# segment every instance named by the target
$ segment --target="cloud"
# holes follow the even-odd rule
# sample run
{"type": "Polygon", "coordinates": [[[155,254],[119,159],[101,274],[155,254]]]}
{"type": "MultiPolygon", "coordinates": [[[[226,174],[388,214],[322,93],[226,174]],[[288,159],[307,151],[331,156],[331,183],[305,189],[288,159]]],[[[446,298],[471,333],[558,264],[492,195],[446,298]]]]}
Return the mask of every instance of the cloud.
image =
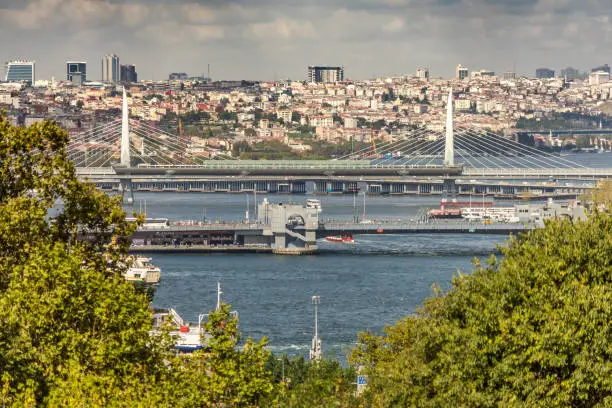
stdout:
{"type": "Polygon", "coordinates": [[[509,70],[516,64],[519,71],[531,73],[541,65],[561,68],[571,64],[585,70],[607,62],[605,56],[612,45],[612,2],[604,0],[311,0],[306,2],[302,0],[0,0],[0,34],[11,38],[0,50],[0,60],[27,57],[38,61],[37,71],[43,77],[53,74],[61,76],[65,58],[88,59],[92,78],[98,77],[101,56],[108,53],[118,53],[123,63],[136,63],[141,78],[162,78],[172,71],[202,72],[207,63],[213,64],[217,77],[232,78],[269,79],[277,75],[301,79],[309,63],[344,65],[347,77],[362,78],[374,75],[410,73],[419,66],[429,66],[434,75],[452,76],[455,65],[460,62],[474,69],[509,70]]]}

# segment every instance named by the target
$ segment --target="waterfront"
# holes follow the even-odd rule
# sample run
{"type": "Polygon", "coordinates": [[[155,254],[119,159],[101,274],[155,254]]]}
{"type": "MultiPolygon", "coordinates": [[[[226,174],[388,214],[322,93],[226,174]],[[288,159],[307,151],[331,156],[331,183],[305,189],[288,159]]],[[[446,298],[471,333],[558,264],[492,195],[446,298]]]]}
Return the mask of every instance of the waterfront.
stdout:
{"type": "MultiPolygon", "coordinates": [[[[487,257],[504,240],[504,236],[446,235],[432,235],[358,236],[354,245],[333,244],[320,241],[320,254],[312,257],[288,257],[260,254],[253,255],[233,254],[153,254],[153,263],[162,268],[162,280],[154,300],[154,306],[175,307],[184,318],[195,321],[198,313],[206,312],[216,305],[216,280],[223,282],[223,299],[239,311],[241,328],[245,335],[258,339],[267,335],[274,353],[307,354],[313,332],[313,309],[310,296],[321,295],[320,327],[324,353],[342,358],[347,347],[355,343],[358,332],[369,328],[378,332],[385,325],[413,312],[432,291],[431,286],[437,283],[446,288],[457,269],[467,272],[472,270],[471,261],[473,257],[487,257]]],[[[136,210],[146,207],[149,217],[166,217],[172,220],[201,219],[205,210],[208,220],[245,218],[246,195],[206,194],[147,193],[137,195],[136,210]]],[[[438,198],[396,197],[366,197],[366,214],[369,219],[409,219],[417,217],[420,209],[439,205],[438,198]]],[[[321,198],[323,209],[322,218],[350,220],[353,216],[353,196],[327,196],[321,198]]],[[[310,197],[267,196],[273,202],[289,201],[304,202],[310,197]]],[[[363,214],[363,196],[356,200],[357,213],[363,214]]],[[[250,196],[251,216],[253,200],[250,196]]]]}

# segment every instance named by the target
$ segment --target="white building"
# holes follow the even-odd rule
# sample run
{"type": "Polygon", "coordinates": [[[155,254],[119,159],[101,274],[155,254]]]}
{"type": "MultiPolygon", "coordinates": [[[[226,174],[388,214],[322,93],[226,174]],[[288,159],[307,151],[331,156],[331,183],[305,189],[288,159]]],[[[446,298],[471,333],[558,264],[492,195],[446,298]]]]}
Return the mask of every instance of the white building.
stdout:
{"type": "Polygon", "coordinates": [[[589,76],[589,85],[593,86],[594,85],[599,85],[610,82],[610,73],[609,73],[605,71],[595,71],[597,72],[592,72],[589,76]]]}
{"type": "Polygon", "coordinates": [[[334,123],[333,116],[329,115],[324,115],[326,116],[310,116],[309,119],[309,125],[313,127],[333,127],[334,123]]]}
{"type": "Polygon", "coordinates": [[[460,64],[459,63],[456,67],[456,78],[462,80],[468,78],[469,74],[469,72],[468,68],[463,66],[460,64]]]}
{"type": "Polygon", "coordinates": [[[110,83],[116,83],[120,81],[121,72],[120,70],[119,57],[113,54],[107,55],[102,59],[102,81],[110,83]]]}
{"type": "Polygon", "coordinates": [[[429,70],[425,68],[418,68],[416,72],[416,77],[420,79],[427,80],[429,79],[429,74],[430,76],[429,70]]]}

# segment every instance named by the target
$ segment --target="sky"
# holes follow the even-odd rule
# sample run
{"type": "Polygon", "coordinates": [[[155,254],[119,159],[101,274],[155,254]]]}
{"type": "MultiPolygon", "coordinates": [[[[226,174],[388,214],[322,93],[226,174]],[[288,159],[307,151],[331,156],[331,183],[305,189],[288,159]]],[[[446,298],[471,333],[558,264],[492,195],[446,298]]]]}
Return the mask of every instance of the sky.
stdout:
{"type": "Polygon", "coordinates": [[[209,63],[213,79],[250,79],[254,80],[305,79],[307,65],[344,65],[346,78],[357,79],[412,74],[418,67],[429,67],[432,75],[438,77],[453,77],[456,64],[460,63],[472,70],[488,69],[497,72],[512,71],[533,76],[537,67],[549,67],[558,71],[568,66],[586,70],[612,61],[612,1],[608,0],[0,0],[0,60],[31,59],[37,62],[37,79],[65,79],[65,60],[83,60],[88,62],[88,80],[101,79],[101,58],[107,54],[118,54],[121,64],[135,64],[140,79],[167,79],[169,72],[186,72],[190,75],[205,74],[209,63]]]}

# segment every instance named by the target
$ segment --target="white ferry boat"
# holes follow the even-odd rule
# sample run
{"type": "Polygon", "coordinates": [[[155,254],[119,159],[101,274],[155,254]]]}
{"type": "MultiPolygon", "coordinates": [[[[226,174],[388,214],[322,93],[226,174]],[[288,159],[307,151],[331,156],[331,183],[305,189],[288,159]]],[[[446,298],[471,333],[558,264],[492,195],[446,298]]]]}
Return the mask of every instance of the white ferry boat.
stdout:
{"type": "Polygon", "coordinates": [[[478,221],[491,220],[494,222],[500,222],[515,223],[520,222],[520,218],[518,216],[516,207],[466,207],[461,209],[461,216],[466,219],[472,221],[478,221]]]}
{"type": "Polygon", "coordinates": [[[124,277],[127,281],[144,283],[150,285],[155,285],[159,283],[161,275],[161,271],[159,267],[150,264],[151,258],[148,258],[140,256],[132,256],[130,259],[131,264],[124,274],[124,277]]]}
{"type": "Polygon", "coordinates": [[[317,210],[318,213],[322,212],[321,204],[320,200],[316,199],[308,199],[306,205],[307,208],[317,210]]]}

